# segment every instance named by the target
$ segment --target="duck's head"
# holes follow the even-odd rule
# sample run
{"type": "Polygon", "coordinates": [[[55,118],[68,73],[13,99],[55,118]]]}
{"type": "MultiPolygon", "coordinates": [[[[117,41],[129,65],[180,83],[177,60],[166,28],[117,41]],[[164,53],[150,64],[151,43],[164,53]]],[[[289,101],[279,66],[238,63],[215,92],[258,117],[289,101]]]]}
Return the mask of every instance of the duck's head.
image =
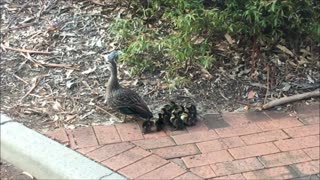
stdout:
{"type": "Polygon", "coordinates": [[[111,64],[112,62],[116,62],[116,60],[118,56],[118,51],[115,50],[105,55],[103,55],[103,57],[104,59],[107,64],[111,64]]]}

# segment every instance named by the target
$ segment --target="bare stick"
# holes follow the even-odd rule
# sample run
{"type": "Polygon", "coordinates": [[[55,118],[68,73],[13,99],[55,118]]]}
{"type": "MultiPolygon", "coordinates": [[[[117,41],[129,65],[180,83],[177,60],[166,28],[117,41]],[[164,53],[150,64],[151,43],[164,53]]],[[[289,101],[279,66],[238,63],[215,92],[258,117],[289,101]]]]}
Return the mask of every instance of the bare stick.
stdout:
{"type": "Polygon", "coordinates": [[[7,46],[5,46],[5,45],[1,43],[1,48],[10,50],[15,51],[27,53],[37,54],[50,55],[54,53],[52,52],[36,51],[32,50],[22,49],[18,48],[14,48],[7,46]]]}
{"type": "Polygon", "coordinates": [[[285,97],[271,101],[268,103],[263,105],[262,108],[263,110],[268,109],[272,107],[288,103],[304,99],[314,97],[320,97],[320,89],[318,89],[316,90],[311,92],[299,94],[287,97],[285,97]]]}

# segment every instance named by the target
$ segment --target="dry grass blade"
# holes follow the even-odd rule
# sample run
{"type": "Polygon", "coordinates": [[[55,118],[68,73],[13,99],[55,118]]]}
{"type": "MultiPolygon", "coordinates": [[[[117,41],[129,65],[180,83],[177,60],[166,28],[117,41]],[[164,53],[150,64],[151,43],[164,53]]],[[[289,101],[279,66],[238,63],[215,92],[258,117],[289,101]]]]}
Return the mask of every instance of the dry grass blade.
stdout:
{"type": "Polygon", "coordinates": [[[5,49],[4,50],[8,49],[9,50],[20,52],[28,53],[37,54],[50,55],[54,53],[52,52],[48,52],[40,51],[30,50],[17,48],[13,48],[8,46],[5,46],[5,45],[1,43],[1,48],[5,49]]]}

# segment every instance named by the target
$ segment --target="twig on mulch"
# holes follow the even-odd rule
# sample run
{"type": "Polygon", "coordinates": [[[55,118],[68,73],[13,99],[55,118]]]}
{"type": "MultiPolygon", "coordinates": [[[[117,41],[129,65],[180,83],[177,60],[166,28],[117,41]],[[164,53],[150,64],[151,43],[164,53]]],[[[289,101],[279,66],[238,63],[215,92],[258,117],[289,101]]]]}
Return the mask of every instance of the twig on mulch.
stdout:
{"type": "Polygon", "coordinates": [[[9,50],[21,52],[28,53],[37,54],[50,55],[54,53],[52,52],[37,51],[24,49],[17,48],[13,48],[5,45],[1,43],[1,48],[5,49],[4,50],[8,49],[9,50]]]}
{"type": "Polygon", "coordinates": [[[32,87],[30,89],[20,100],[22,100],[26,97],[36,88],[40,81],[40,77],[41,78],[48,76],[49,76],[48,73],[47,75],[43,75],[34,77],[32,80],[32,87]]]}
{"type": "Polygon", "coordinates": [[[264,110],[268,109],[272,107],[288,103],[296,101],[313,97],[320,97],[320,89],[310,92],[299,94],[287,97],[285,97],[271,101],[268,103],[263,105],[262,108],[264,110]]]}

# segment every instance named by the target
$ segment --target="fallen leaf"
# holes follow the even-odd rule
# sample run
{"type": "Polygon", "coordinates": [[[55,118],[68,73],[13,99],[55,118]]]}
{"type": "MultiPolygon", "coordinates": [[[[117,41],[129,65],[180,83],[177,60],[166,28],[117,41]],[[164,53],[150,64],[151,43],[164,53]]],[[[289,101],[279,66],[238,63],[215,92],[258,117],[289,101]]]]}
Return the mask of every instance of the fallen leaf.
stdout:
{"type": "Polygon", "coordinates": [[[276,47],[285,53],[293,57],[294,57],[294,54],[286,47],[279,44],[276,46],[276,47]]]}
{"type": "Polygon", "coordinates": [[[81,72],[83,73],[80,73],[84,75],[89,74],[95,71],[96,70],[96,66],[95,64],[93,68],[89,68],[88,70],[81,72]]]}

